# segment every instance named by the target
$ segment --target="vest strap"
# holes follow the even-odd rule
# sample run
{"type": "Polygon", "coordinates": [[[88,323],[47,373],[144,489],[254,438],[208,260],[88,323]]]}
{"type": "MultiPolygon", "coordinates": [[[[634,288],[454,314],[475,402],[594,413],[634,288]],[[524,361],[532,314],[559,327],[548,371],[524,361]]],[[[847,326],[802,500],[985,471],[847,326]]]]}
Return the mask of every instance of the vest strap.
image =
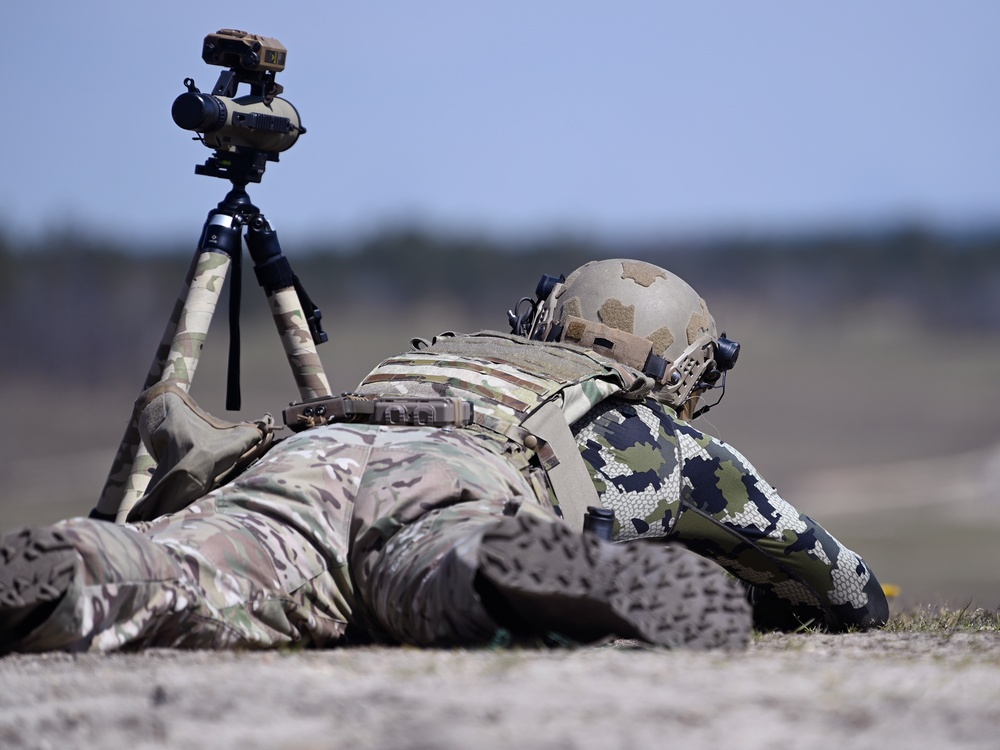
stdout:
{"type": "Polygon", "coordinates": [[[558,507],[565,522],[574,530],[582,530],[587,507],[601,505],[597,491],[561,408],[560,399],[552,399],[544,404],[522,423],[523,427],[549,446],[558,458],[558,463],[545,470],[556,496],[558,507]]]}

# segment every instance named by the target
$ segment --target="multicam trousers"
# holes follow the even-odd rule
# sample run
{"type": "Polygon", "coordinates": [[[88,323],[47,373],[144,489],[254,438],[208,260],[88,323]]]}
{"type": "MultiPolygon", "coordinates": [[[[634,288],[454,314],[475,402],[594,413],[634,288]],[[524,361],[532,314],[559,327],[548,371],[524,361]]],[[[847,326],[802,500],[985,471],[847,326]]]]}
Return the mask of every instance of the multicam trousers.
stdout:
{"type": "Polygon", "coordinates": [[[283,441],[241,476],[179,512],[149,522],[120,526],[88,519],[70,519],[57,526],[81,554],[77,576],[55,611],[23,644],[22,649],[104,650],[146,646],[223,648],[272,647],[285,644],[330,645],[344,638],[349,627],[420,645],[487,640],[496,629],[472,590],[477,544],[484,530],[502,515],[536,502],[530,486],[503,458],[470,432],[452,429],[333,425],[303,432],[283,441]],[[454,616],[439,616],[445,605],[454,616]]]}

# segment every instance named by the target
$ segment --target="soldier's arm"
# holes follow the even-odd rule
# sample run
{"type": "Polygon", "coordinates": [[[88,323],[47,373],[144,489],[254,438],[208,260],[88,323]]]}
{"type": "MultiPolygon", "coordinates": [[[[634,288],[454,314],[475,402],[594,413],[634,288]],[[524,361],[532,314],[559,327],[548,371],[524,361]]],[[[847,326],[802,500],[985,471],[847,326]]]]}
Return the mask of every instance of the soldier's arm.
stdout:
{"type": "Polygon", "coordinates": [[[829,531],[785,501],[777,492],[736,449],[679,421],[676,430],[683,469],[682,509],[671,537],[721,564],[745,583],[754,606],[756,625],[769,629],[794,629],[805,625],[840,631],[852,628],[865,629],[882,626],[888,620],[888,605],[878,580],[863,559],[836,539],[829,531]]]}
{"type": "Polygon", "coordinates": [[[639,405],[614,398],[596,407],[575,429],[578,443],[604,505],[615,510],[615,540],[622,541],[654,537],[679,542],[726,568],[747,585],[758,627],[792,629],[811,624],[832,630],[877,627],[887,619],[888,607],[880,586],[867,564],[820,525],[785,502],[746,459],[732,447],[678,419],[672,410],[650,401],[639,405]]]}

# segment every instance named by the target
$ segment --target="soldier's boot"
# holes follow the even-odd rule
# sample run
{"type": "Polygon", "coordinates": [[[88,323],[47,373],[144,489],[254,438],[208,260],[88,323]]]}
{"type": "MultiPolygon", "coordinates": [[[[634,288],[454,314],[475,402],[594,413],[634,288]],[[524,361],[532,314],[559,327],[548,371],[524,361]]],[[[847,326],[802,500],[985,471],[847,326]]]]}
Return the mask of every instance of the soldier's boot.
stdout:
{"type": "Polygon", "coordinates": [[[200,408],[186,392],[173,383],[158,383],[141,394],[135,405],[139,414],[138,426],[142,440],[157,464],[146,493],[128,515],[128,521],[150,520],[166,513],[176,512],[236,475],[270,448],[274,441],[273,420],[269,415],[255,422],[232,423],[215,417],[200,408]]]}
{"type": "Polygon", "coordinates": [[[530,515],[521,515],[499,522],[485,533],[481,544],[477,589],[494,618],[503,621],[502,604],[506,604],[534,632],[554,632],[576,641],[589,642],[610,636],[639,639],[658,646],[692,648],[738,648],[746,646],[752,629],[751,609],[740,585],[715,564],[682,548],[636,542],[618,545],[607,543],[588,533],[578,533],[563,524],[544,522],[530,515]]]}
{"type": "Polygon", "coordinates": [[[79,558],[75,550],[58,530],[44,527],[14,530],[0,537],[0,655],[16,650],[20,642],[51,615],[71,584],[78,568],[79,558]]]}

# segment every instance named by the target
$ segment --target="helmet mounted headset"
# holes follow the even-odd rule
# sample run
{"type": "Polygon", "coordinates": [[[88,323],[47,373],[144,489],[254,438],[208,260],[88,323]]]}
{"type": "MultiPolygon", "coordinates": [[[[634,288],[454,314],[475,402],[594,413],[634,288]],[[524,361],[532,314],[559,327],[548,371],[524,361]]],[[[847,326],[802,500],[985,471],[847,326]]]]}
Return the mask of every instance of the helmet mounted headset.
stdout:
{"type": "Polygon", "coordinates": [[[641,261],[616,259],[587,263],[567,277],[543,275],[535,289],[535,300],[524,296],[507,315],[513,333],[537,341],[562,342],[582,346],[642,373],[652,384],[652,397],[680,411],[709,389],[722,389],[716,402],[693,411],[691,418],[699,417],[722,400],[728,371],[735,366],[741,345],[716,333],[715,324],[702,299],[682,279],[661,268],[641,261]]]}

